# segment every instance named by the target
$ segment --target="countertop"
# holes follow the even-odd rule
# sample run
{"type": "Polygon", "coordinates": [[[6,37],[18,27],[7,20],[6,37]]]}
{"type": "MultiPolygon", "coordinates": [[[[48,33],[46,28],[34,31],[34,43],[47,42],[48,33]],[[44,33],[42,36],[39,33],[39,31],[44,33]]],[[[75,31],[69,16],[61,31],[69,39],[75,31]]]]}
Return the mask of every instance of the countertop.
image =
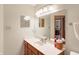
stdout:
{"type": "Polygon", "coordinates": [[[26,39],[28,38],[23,39],[34,47],[41,52],[46,55],[57,55],[64,51],[64,49],[62,50],[60,50],[54,47],[54,43],[53,42],[49,43],[49,42],[39,45],[41,44],[38,44],[40,39],[36,38],[30,38],[26,39]]]}

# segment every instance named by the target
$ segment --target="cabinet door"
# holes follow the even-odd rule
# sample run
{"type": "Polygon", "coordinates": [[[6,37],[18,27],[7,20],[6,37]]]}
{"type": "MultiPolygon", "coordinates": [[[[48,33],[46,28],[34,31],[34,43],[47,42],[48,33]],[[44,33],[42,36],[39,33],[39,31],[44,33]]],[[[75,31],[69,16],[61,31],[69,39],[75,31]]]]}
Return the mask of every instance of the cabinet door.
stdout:
{"type": "Polygon", "coordinates": [[[30,49],[28,47],[27,51],[27,55],[32,55],[32,53],[30,49]]]}
{"type": "Polygon", "coordinates": [[[25,41],[24,42],[24,55],[45,55],[39,51],[31,45],[25,41]]]}
{"type": "Polygon", "coordinates": [[[38,53],[37,49],[36,49],[28,43],[28,49],[32,51],[31,53],[37,55],[38,55],[38,53]]]}

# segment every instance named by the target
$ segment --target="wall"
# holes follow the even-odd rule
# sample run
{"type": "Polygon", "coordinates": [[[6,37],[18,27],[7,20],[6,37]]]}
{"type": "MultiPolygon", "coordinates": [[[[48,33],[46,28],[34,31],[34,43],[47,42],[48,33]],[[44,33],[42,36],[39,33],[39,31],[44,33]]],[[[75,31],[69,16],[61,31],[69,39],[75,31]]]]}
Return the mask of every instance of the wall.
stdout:
{"type": "Polygon", "coordinates": [[[0,5],[0,54],[3,54],[3,5],[0,5]]]}
{"type": "Polygon", "coordinates": [[[13,54],[11,55],[18,54],[23,54],[23,40],[25,36],[29,37],[28,36],[32,37],[33,33],[32,32],[34,28],[34,7],[29,5],[15,5],[17,4],[13,5],[12,4],[10,5],[4,5],[4,54],[13,54]],[[21,15],[30,16],[32,17],[30,18],[32,18],[30,23],[31,23],[29,28],[21,28],[20,25],[20,17],[21,15]]]}
{"type": "Polygon", "coordinates": [[[70,23],[79,22],[79,5],[65,5],[66,11],[67,9],[66,20],[66,44],[67,50],[70,50],[75,51],[79,53],[79,45],[78,47],[79,43],[79,40],[77,40],[74,33],[73,26],[68,24],[70,23]]]}

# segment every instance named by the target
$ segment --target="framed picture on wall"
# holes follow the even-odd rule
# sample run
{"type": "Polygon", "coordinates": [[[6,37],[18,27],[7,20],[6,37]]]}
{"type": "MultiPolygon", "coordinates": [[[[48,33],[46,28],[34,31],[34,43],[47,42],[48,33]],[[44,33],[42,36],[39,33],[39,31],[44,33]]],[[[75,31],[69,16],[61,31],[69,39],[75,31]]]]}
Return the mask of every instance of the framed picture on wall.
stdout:
{"type": "Polygon", "coordinates": [[[22,28],[26,28],[30,27],[30,19],[26,20],[25,17],[26,16],[21,16],[20,19],[20,27],[22,28]]]}
{"type": "Polygon", "coordinates": [[[39,20],[39,27],[45,27],[45,19],[40,17],[39,20]]]}

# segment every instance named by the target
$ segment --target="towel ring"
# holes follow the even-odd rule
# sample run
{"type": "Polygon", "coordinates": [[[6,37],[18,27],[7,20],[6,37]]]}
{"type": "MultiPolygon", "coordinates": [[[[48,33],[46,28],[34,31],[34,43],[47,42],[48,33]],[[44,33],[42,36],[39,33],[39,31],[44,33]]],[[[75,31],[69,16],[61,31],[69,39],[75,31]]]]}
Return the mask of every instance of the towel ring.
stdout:
{"type": "Polygon", "coordinates": [[[74,32],[77,39],[79,40],[79,36],[77,30],[79,30],[75,28],[78,27],[79,29],[78,25],[79,27],[79,23],[73,23],[74,32]]]}

